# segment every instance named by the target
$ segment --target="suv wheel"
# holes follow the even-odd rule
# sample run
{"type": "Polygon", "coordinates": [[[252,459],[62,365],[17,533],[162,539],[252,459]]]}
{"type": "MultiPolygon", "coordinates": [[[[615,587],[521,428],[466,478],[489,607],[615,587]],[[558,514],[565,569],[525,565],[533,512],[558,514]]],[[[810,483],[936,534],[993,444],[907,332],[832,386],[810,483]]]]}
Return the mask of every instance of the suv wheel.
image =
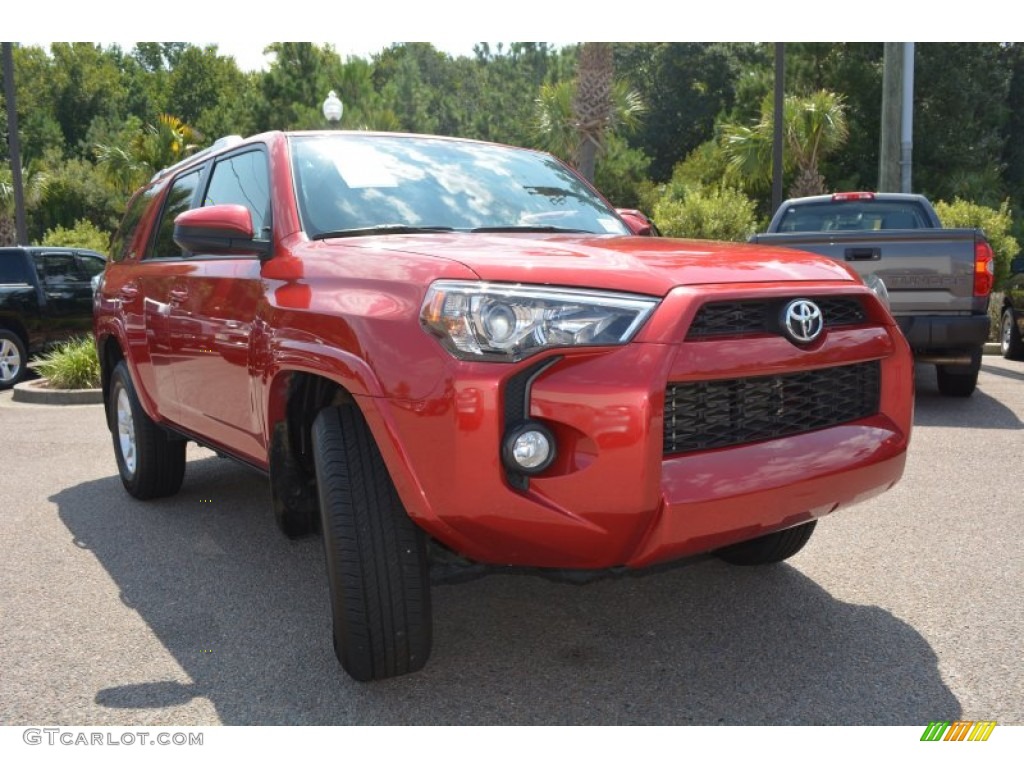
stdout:
{"type": "Polygon", "coordinates": [[[813,520],[800,525],[717,550],[714,554],[730,564],[748,566],[778,563],[794,555],[803,548],[813,533],[817,520],[813,520]]]}
{"type": "Polygon", "coordinates": [[[19,336],[12,332],[5,329],[0,329],[0,391],[12,387],[24,378],[27,366],[27,354],[25,346],[19,336]]]}
{"type": "Polygon", "coordinates": [[[364,417],[355,406],[321,410],[313,425],[312,440],[331,601],[335,653],[347,673],[358,681],[380,680],[422,669],[430,653],[432,640],[431,602],[425,535],[405,511],[364,417]]]}
{"type": "Polygon", "coordinates": [[[112,373],[109,397],[110,426],[120,477],[125,488],[134,498],[147,499],[176,494],[182,484],[185,468],[185,441],[172,437],[148,417],[139,401],[126,364],[121,360],[112,373]]]}
{"type": "Polygon", "coordinates": [[[1013,310],[1008,307],[1003,311],[1000,331],[1001,353],[1004,358],[1012,360],[1024,360],[1024,343],[1016,326],[1013,310]]]}

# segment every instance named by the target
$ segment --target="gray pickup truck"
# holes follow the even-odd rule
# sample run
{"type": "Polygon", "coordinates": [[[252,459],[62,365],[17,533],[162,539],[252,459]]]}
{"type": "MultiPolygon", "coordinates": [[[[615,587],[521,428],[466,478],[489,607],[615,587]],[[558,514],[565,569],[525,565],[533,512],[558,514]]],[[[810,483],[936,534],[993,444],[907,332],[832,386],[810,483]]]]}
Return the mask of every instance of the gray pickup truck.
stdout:
{"type": "Polygon", "coordinates": [[[820,254],[848,264],[866,280],[873,276],[882,279],[889,294],[891,310],[919,362],[936,364],[939,391],[948,396],[969,397],[976,387],[983,346],[989,336],[990,320],[987,311],[993,280],[993,252],[982,231],[974,229],[945,229],[925,196],[895,193],[851,192],[786,200],[778,209],[766,233],[752,236],[751,242],[788,247],[820,254]]]}

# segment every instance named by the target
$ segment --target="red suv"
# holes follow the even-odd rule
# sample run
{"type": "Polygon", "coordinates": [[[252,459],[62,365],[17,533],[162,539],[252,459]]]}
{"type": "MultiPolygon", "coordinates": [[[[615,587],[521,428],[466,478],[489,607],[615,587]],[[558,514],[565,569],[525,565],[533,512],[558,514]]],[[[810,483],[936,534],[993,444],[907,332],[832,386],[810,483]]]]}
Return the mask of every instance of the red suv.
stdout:
{"type": "Polygon", "coordinates": [[[643,567],[711,550],[733,564],[781,562],[805,545],[819,517],[890,488],[902,475],[912,419],[912,361],[906,344],[882,301],[843,265],[809,254],[765,247],[645,237],[650,225],[634,212],[616,213],[577,173],[544,153],[452,138],[325,131],[234,137],[158,175],[132,199],[96,299],[95,328],[114,450],[125,489],[140,500],[172,494],[182,485],[187,439],[208,446],[268,475],[276,521],[289,537],[321,530],[325,543],[336,652],[347,672],[361,681],[416,671],[431,648],[431,567],[522,566],[590,573],[643,567]]]}

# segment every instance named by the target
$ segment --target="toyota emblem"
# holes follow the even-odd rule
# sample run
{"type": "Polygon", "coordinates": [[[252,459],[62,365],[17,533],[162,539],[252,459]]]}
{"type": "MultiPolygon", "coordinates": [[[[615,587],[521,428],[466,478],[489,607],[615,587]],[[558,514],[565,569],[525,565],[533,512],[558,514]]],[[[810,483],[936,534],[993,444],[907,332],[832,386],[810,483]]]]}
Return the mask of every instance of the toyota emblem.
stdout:
{"type": "Polygon", "coordinates": [[[808,299],[796,299],[787,304],[782,313],[782,326],[787,336],[794,342],[800,344],[809,344],[819,337],[824,327],[824,320],[822,312],[818,305],[808,299]]]}

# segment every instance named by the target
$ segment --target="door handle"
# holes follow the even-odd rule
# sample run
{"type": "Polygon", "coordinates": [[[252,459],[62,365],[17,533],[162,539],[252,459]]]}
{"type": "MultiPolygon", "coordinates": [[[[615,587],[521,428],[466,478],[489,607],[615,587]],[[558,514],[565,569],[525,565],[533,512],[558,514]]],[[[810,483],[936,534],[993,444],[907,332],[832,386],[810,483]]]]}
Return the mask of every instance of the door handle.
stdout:
{"type": "Polygon", "coordinates": [[[170,290],[169,295],[171,303],[179,304],[182,303],[188,299],[189,293],[187,289],[181,288],[175,288],[170,290]]]}
{"type": "Polygon", "coordinates": [[[121,286],[119,293],[122,299],[129,300],[135,299],[139,291],[137,284],[133,283],[128,283],[121,286]]]}
{"type": "Polygon", "coordinates": [[[858,248],[846,248],[844,254],[846,261],[858,261],[879,260],[881,255],[879,248],[858,248]]]}

